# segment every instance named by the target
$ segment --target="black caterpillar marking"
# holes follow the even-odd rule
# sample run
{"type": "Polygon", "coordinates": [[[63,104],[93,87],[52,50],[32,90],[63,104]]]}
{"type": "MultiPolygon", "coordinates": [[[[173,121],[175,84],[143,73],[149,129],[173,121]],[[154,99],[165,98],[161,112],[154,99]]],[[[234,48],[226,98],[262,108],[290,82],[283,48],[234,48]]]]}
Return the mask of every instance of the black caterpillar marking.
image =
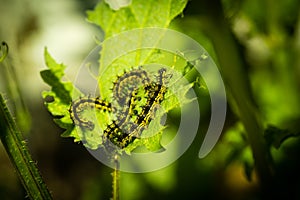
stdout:
{"type": "Polygon", "coordinates": [[[148,125],[151,120],[151,116],[153,112],[152,112],[154,107],[162,102],[164,98],[165,92],[166,94],[167,89],[165,86],[164,79],[166,71],[166,70],[167,69],[163,68],[159,70],[159,74],[157,78],[157,83],[152,83],[148,85],[145,86],[145,90],[148,95],[147,101],[141,113],[138,117],[136,121],[137,124],[141,124],[148,125]]]}
{"type": "Polygon", "coordinates": [[[86,129],[93,130],[94,128],[94,124],[93,122],[88,120],[81,117],[81,113],[86,109],[92,109],[96,108],[97,109],[106,112],[104,111],[112,112],[113,110],[111,105],[112,104],[98,98],[92,98],[86,97],[88,98],[81,98],[74,101],[73,101],[69,110],[69,112],[74,124],[79,126],[83,128],[88,128],[86,129]]]}
{"type": "Polygon", "coordinates": [[[136,69],[129,72],[127,72],[120,77],[118,77],[117,81],[114,83],[113,92],[114,97],[121,106],[126,104],[133,91],[141,85],[149,84],[150,80],[150,79],[146,71],[145,71],[141,69],[136,69]]]}
{"type": "MultiPolygon", "coordinates": [[[[103,135],[104,143],[108,138],[110,141],[110,142],[122,149],[126,147],[136,139],[136,137],[130,133],[133,132],[135,130],[137,125],[131,122],[126,123],[126,125],[124,128],[124,124],[122,128],[118,126],[116,121],[115,120],[110,124],[109,124],[107,128],[104,131],[103,135]]],[[[105,143],[108,145],[109,145],[107,142],[105,143]]]]}

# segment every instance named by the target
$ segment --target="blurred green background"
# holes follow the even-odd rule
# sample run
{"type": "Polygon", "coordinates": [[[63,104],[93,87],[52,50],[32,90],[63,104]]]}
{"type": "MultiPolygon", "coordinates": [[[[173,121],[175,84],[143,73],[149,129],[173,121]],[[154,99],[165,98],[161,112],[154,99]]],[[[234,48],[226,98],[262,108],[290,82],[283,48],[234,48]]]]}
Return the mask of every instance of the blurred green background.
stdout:
{"type": "MultiPolygon", "coordinates": [[[[41,91],[48,88],[38,73],[45,68],[43,54],[45,45],[56,60],[67,65],[67,75],[71,80],[89,51],[95,46],[95,41],[103,38],[102,30],[86,21],[86,10],[91,9],[97,4],[96,0],[39,1],[35,0],[0,0],[0,41],[6,41],[10,48],[9,56],[0,66],[0,92],[4,94],[25,137],[34,159],[55,199],[109,199],[111,195],[111,170],[93,158],[81,144],[74,143],[70,138],[61,138],[60,134],[64,131],[56,126],[43,104],[41,91]],[[20,88],[15,89],[18,81],[20,88]]],[[[300,2],[296,0],[223,0],[222,3],[225,16],[236,39],[244,65],[251,84],[255,101],[262,114],[265,125],[269,124],[287,130],[297,136],[299,132],[300,112],[300,2]]],[[[206,94],[200,94],[203,99],[201,111],[201,124],[198,136],[187,152],[175,163],[160,171],[144,174],[121,173],[121,199],[260,199],[259,187],[255,173],[251,170],[253,161],[243,128],[233,111],[234,107],[229,107],[225,127],[220,140],[212,152],[205,159],[199,159],[197,155],[210,117],[208,100],[206,94]]],[[[278,188],[285,198],[300,199],[300,165],[299,160],[300,146],[298,137],[291,137],[283,142],[279,149],[271,147],[274,165],[274,172],[278,182],[278,188]]],[[[176,29],[192,37],[205,47],[218,64],[218,59],[214,51],[214,42],[207,33],[210,21],[205,19],[206,13],[218,14],[219,10],[209,4],[215,1],[191,0],[182,14],[171,23],[171,28],[176,29]]],[[[23,199],[26,195],[7,156],[2,144],[0,144],[0,199],[23,199]]]]}

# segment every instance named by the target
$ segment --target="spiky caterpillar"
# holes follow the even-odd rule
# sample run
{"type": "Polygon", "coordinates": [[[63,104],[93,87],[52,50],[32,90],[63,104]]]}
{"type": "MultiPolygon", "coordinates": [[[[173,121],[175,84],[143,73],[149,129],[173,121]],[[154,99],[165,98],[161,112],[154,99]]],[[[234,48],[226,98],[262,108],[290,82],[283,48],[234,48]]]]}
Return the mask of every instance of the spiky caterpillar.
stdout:
{"type": "Polygon", "coordinates": [[[155,113],[155,107],[161,103],[167,90],[165,85],[166,73],[166,69],[164,67],[158,71],[158,75],[156,77],[156,81],[151,81],[146,71],[140,69],[136,69],[125,73],[114,82],[113,93],[114,98],[118,104],[118,109],[112,106],[112,104],[100,99],[99,97],[95,98],[83,98],[73,101],[69,111],[74,124],[86,129],[93,130],[94,128],[94,122],[81,118],[81,113],[86,109],[97,109],[104,112],[112,112],[116,114],[116,118],[104,129],[103,140],[106,144],[109,141],[120,148],[125,148],[137,138],[140,136],[142,131],[147,128],[155,113]],[[137,111],[137,102],[141,100],[141,96],[138,96],[138,90],[142,88],[146,99],[145,104],[141,106],[140,112],[137,111]],[[135,120],[131,119],[135,114],[136,116],[135,120]]]}
{"type": "Polygon", "coordinates": [[[86,119],[81,116],[81,113],[87,109],[95,109],[100,110],[106,112],[106,111],[111,112],[113,111],[113,109],[111,105],[111,103],[104,101],[99,98],[83,97],[85,98],[80,98],[72,102],[71,106],[69,110],[70,115],[72,120],[74,124],[79,126],[80,127],[86,128],[90,130],[93,130],[94,128],[94,124],[93,122],[86,119]]]}

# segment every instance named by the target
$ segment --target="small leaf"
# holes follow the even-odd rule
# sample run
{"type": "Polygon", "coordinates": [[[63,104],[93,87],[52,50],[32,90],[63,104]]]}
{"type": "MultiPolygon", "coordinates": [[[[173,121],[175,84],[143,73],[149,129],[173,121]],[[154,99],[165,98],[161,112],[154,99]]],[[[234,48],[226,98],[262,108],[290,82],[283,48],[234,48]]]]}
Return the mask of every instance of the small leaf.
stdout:
{"type": "MultiPolygon", "coordinates": [[[[45,100],[48,98],[54,99],[48,103],[46,100],[45,104],[49,112],[55,117],[54,121],[62,128],[67,129],[63,136],[68,136],[75,137],[75,141],[79,141],[80,139],[77,133],[73,130],[74,126],[69,114],[69,108],[72,101],[72,94],[74,88],[71,82],[67,82],[61,81],[64,75],[64,71],[66,67],[62,64],[58,64],[50,55],[46,48],[44,53],[46,64],[49,69],[40,72],[42,79],[51,87],[51,91],[42,91],[42,95],[45,100]]],[[[79,91],[75,90],[74,94],[80,95],[79,91]]]]}

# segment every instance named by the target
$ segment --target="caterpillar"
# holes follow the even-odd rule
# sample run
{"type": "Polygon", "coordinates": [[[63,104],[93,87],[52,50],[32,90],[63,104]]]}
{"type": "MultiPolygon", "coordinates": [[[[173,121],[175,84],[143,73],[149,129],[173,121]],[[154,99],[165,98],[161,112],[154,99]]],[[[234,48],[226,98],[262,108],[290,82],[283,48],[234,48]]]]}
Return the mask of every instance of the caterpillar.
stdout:
{"type": "MultiPolygon", "coordinates": [[[[147,101],[145,105],[144,105],[140,114],[134,122],[125,123],[126,127],[124,127],[124,123],[118,125],[115,120],[112,124],[111,123],[108,127],[104,132],[103,137],[104,135],[104,141],[106,137],[115,145],[119,146],[121,148],[125,148],[129,144],[139,137],[141,133],[144,129],[148,127],[148,126],[151,121],[155,111],[155,106],[161,103],[167,90],[164,80],[166,74],[166,70],[167,69],[163,68],[159,70],[159,74],[157,77],[157,83],[155,82],[144,85],[144,89],[147,97],[147,101]]],[[[136,94],[133,91],[132,94],[136,94]]],[[[131,99],[135,97],[131,97],[131,99]]]]}
{"type": "Polygon", "coordinates": [[[103,134],[103,138],[104,142],[106,143],[104,144],[109,146],[109,142],[105,142],[107,138],[108,140],[109,138],[110,142],[122,149],[126,147],[136,139],[136,137],[132,134],[130,133],[133,132],[136,128],[136,124],[135,124],[131,122],[127,122],[125,127],[124,128],[124,124],[122,128],[118,126],[116,121],[115,120],[110,124],[108,125],[103,134]]]}
{"type": "Polygon", "coordinates": [[[130,117],[137,114],[137,110],[135,110],[136,104],[135,102],[140,101],[141,97],[137,97],[137,92],[139,88],[150,83],[150,79],[148,73],[144,70],[140,68],[138,68],[125,73],[121,76],[120,75],[114,83],[113,90],[113,96],[116,100],[119,105],[120,108],[122,108],[120,112],[118,112],[116,116],[117,116],[118,120],[117,125],[120,126],[130,119],[130,117]]]}
{"type": "Polygon", "coordinates": [[[140,85],[144,85],[150,83],[150,79],[146,71],[141,69],[136,69],[122,75],[120,78],[119,76],[117,80],[114,84],[113,91],[113,95],[116,99],[119,105],[121,106],[126,104],[133,91],[139,87],[140,85]]]}
{"type": "Polygon", "coordinates": [[[69,111],[71,118],[74,124],[80,126],[78,127],[86,128],[89,130],[93,130],[94,128],[94,124],[93,122],[88,120],[81,117],[81,113],[86,109],[96,109],[106,112],[104,111],[112,112],[113,110],[111,103],[105,101],[100,99],[99,97],[95,98],[85,97],[87,98],[80,98],[72,102],[71,107],[70,105],[69,111]]]}
{"type": "Polygon", "coordinates": [[[157,83],[155,83],[155,82],[145,86],[145,90],[147,91],[149,98],[148,96],[146,104],[144,107],[141,113],[138,117],[136,121],[137,124],[148,124],[151,117],[151,114],[154,107],[162,102],[167,89],[166,90],[164,79],[166,73],[166,69],[164,68],[163,68],[159,70],[159,75],[157,78],[157,83]]]}
{"type": "Polygon", "coordinates": [[[163,68],[158,71],[158,75],[156,75],[156,81],[152,81],[146,71],[141,69],[136,69],[125,73],[121,76],[118,77],[113,86],[113,96],[118,104],[118,106],[113,107],[111,103],[100,99],[100,97],[92,98],[81,98],[73,101],[69,110],[71,118],[74,124],[92,131],[95,126],[93,122],[82,117],[81,113],[86,109],[96,109],[105,112],[110,112],[115,113],[116,117],[103,131],[103,143],[108,145],[108,140],[115,145],[122,149],[126,147],[142,134],[144,129],[147,128],[152,119],[156,111],[155,107],[161,103],[167,90],[166,81],[169,77],[165,74],[167,69],[163,68]],[[146,99],[145,104],[141,106],[140,113],[136,110],[137,102],[141,100],[141,96],[138,96],[138,92],[141,88],[144,92],[144,95],[146,99]],[[133,114],[137,116],[134,120],[132,118],[133,114]]]}

